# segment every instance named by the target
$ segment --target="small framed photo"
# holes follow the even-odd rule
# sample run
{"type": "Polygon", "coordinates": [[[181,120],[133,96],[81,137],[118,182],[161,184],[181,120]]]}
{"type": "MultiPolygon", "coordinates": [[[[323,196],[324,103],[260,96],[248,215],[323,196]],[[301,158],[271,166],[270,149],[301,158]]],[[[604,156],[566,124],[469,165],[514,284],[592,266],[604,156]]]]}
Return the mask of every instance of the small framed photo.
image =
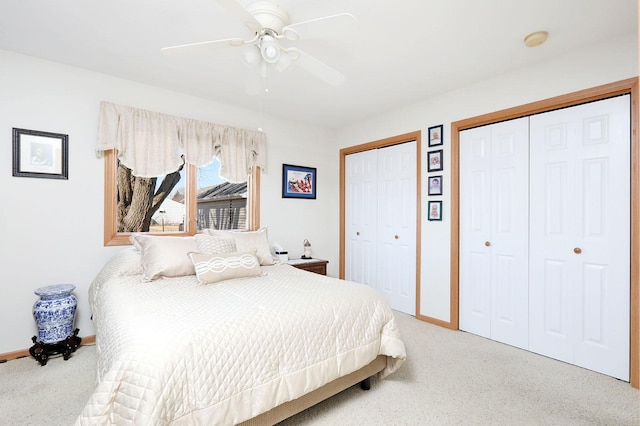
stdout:
{"type": "Polygon", "coordinates": [[[442,182],[443,176],[441,175],[437,175],[439,176],[432,176],[428,177],[428,195],[443,195],[443,180],[442,182]]]}
{"type": "Polygon", "coordinates": [[[428,159],[428,172],[437,171],[443,171],[443,150],[437,150],[435,151],[430,151],[427,153],[428,159]]]}
{"type": "Polygon", "coordinates": [[[438,126],[428,127],[428,136],[429,140],[428,147],[438,146],[443,144],[443,125],[436,125],[438,126]]]}
{"type": "Polygon", "coordinates": [[[431,221],[441,221],[442,219],[442,201],[429,201],[428,204],[428,220],[431,221]]]}
{"type": "Polygon", "coordinates": [[[46,178],[55,179],[68,179],[68,135],[25,129],[13,128],[13,176],[22,177],[46,178]]]}
{"type": "Polygon", "coordinates": [[[314,199],[316,198],[316,168],[297,166],[295,165],[283,164],[282,189],[282,198],[291,198],[314,199]]]}

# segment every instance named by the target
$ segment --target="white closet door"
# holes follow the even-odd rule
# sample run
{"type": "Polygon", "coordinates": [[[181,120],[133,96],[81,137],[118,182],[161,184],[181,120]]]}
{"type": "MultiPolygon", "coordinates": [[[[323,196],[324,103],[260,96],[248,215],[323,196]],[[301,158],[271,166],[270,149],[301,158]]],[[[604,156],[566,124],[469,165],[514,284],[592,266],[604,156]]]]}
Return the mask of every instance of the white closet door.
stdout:
{"type": "Polygon", "coordinates": [[[459,132],[460,161],[460,230],[459,303],[459,329],[488,338],[491,338],[491,273],[490,246],[484,244],[491,239],[491,126],[483,126],[459,132]]]}
{"type": "Polygon", "coordinates": [[[461,214],[460,263],[460,329],[518,347],[527,348],[528,342],[528,118],[521,118],[463,131],[460,135],[460,210],[461,214]]]}
{"type": "Polygon", "coordinates": [[[629,95],[531,116],[531,169],[530,350],[625,380],[629,380],[630,204],[630,118],[629,95]]]}
{"type": "Polygon", "coordinates": [[[529,244],[527,232],[529,224],[528,197],[529,174],[528,169],[529,154],[528,119],[522,118],[492,125],[492,180],[491,203],[492,207],[491,224],[491,337],[495,340],[522,348],[528,348],[528,266],[529,244]]]}
{"type": "Polygon", "coordinates": [[[371,150],[347,155],[345,159],[345,195],[346,199],[345,208],[345,279],[377,287],[375,276],[376,261],[377,221],[378,198],[377,193],[377,150],[371,150]]]}
{"type": "Polygon", "coordinates": [[[377,185],[378,189],[377,274],[378,290],[384,294],[392,309],[415,315],[416,287],[416,186],[417,173],[416,142],[414,141],[378,149],[377,185]]]}

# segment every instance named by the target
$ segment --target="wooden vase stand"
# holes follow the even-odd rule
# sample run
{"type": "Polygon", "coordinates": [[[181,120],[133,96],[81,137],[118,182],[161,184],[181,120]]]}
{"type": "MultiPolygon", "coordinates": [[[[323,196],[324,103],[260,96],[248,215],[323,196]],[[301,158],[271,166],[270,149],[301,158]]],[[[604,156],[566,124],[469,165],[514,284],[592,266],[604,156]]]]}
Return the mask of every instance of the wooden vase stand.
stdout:
{"type": "Polygon", "coordinates": [[[43,366],[45,365],[51,355],[62,354],[64,360],[68,360],[73,352],[80,346],[82,339],[77,335],[80,329],[76,328],[73,333],[73,334],[61,341],[53,343],[49,343],[37,342],[37,336],[32,336],[32,342],[35,344],[29,349],[29,353],[43,366]]]}

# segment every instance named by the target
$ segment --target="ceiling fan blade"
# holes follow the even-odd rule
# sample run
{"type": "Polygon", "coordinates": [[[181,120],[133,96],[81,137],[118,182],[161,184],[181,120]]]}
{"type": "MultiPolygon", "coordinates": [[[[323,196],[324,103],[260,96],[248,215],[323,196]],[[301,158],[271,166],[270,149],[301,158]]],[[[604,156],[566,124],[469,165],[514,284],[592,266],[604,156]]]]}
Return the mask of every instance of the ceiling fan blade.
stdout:
{"type": "Polygon", "coordinates": [[[347,13],[338,14],[312,19],[285,26],[282,31],[284,37],[290,40],[305,39],[324,38],[335,33],[336,37],[344,38],[346,33],[356,31],[358,22],[352,14],[347,13]]]}
{"type": "Polygon", "coordinates": [[[164,47],[160,50],[168,54],[173,53],[180,49],[187,49],[210,48],[216,47],[235,46],[240,46],[246,43],[244,40],[237,38],[232,38],[228,39],[224,39],[205,41],[172,46],[164,47]]]}
{"type": "Polygon", "coordinates": [[[262,30],[262,25],[256,20],[254,16],[250,13],[239,3],[235,0],[214,0],[221,6],[231,15],[236,19],[241,22],[243,22],[246,27],[254,33],[258,33],[262,30]]]}
{"type": "Polygon", "coordinates": [[[344,82],[346,78],[343,74],[326,64],[298,49],[294,48],[290,48],[290,50],[296,51],[299,55],[295,62],[302,68],[317,78],[326,82],[334,86],[338,86],[344,82]]]}

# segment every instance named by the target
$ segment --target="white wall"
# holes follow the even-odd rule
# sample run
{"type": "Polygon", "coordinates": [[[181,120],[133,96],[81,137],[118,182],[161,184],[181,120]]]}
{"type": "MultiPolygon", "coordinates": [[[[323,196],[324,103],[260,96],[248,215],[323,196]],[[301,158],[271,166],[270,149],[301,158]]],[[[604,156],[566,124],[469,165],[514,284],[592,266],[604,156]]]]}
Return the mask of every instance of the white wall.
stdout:
{"type": "Polygon", "coordinates": [[[60,283],[74,283],[79,302],[76,323],[82,337],[94,334],[87,302],[88,287],[103,263],[121,247],[103,247],[103,160],[97,158],[94,151],[100,100],[196,119],[246,128],[263,127],[268,135],[269,165],[261,180],[261,225],[269,227],[270,240],[279,242],[294,255],[301,254],[302,240],[307,238],[312,242],[315,255],[330,260],[329,275],[337,275],[338,212],[336,204],[338,180],[331,133],[326,130],[283,121],[264,115],[259,124],[259,114],[181,94],[0,50],[0,134],[2,138],[0,161],[1,206],[0,211],[0,268],[2,272],[0,306],[0,354],[26,349],[32,345],[31,338],[37,331],[31,312],[33,304],[38,298],[33,292],[38,287],[60,283]],[[69,134],[69,180],[59,180],[13,177],[11,133],[13,127],[69,134]],[[318,168],[317,200],[281,200],[281,172],[282,162],[318,168]]]}
{"type": "Polygon", "coordinates": [[[423,102],[351,125],[338,131],[336,151],[341,148],[382,139],[412,131],[421,130],[423,139],[422,224],[421,245],[422,249],[420,303],[420,314],[444,321],[450,321],[450,258],[449,253],[451,244],[450,225],[450,123],[456,121],[572,92],[638,76],[638,43],[637,34],[630,34],[625,37],[598,44],[587,50],[568,52],[561,58],[504,75],[428,99],[423,102]],[[443,222],[427,221],[427,205],[426,156],[429,149],[427,142],[427,127],[444,124],[444,195],[435,199],[443,199],[443,222]]]}

